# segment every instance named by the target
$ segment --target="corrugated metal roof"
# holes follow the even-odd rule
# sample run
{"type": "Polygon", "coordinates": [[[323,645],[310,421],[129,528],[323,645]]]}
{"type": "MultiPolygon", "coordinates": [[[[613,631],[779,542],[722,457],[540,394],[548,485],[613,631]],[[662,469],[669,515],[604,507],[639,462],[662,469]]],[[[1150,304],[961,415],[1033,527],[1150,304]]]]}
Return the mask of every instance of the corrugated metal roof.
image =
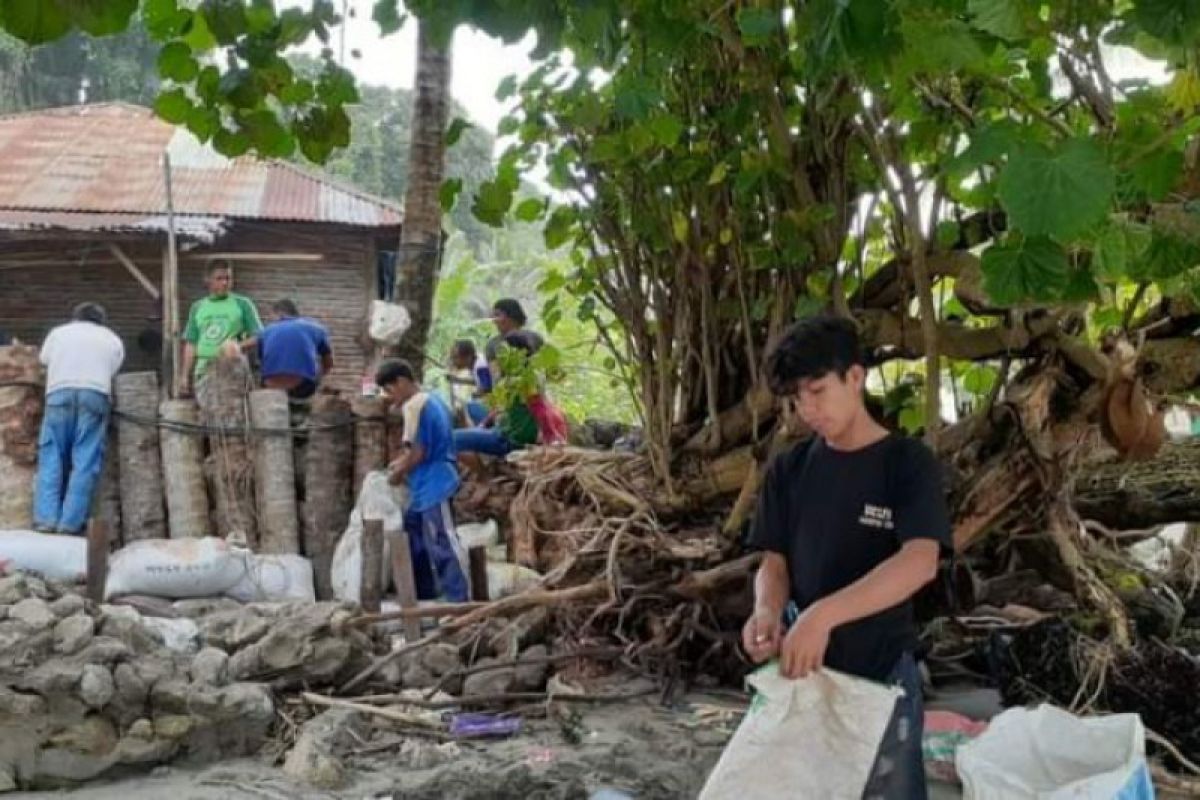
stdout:
{"type": "MultiPolygon", "coordinates": [[[[166,232],[168,223],[166,215],[153,215],[122,213],[35,211],[0,209],[0,231],[36,231],[40,230],[99,231],[125,233],[166,232]]],[[[180,215],[175,218],[176,235],[202,243],[212,243],[223,234],[228,224],[228,218],[196,215],[180,215]]]]}
{"type": "Polygon", "coordinates": [[[119,102],[59,108],[0,117],[0,210],[159,215],[165,213],[166,199],[161,157],[165,151],[171,156],[173,196],[176,214],[267,220],[305,221],[375,227],[398,226],[401,220],[400,206],[285,162],[247,157],[229,160],[199,141],[186,130],[161,121],[148,109],[119,102]]]}

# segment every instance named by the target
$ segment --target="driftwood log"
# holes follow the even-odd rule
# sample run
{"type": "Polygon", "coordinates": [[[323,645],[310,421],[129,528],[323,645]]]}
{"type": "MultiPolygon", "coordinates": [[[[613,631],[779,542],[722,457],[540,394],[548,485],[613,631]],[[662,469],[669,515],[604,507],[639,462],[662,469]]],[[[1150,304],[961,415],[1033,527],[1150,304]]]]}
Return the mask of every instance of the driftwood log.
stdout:
{"type": "Polygon", "coordinates": [[[197,430],[175,429],[169,423],[179,423],[185,426],[198,426],[200,419],[199,407],[191,400],[166,400],[160,404],[160,416],[165,424],[160,433],[161,453],[170,538],[209,537],[211,530],[208,495],[203,470],[203,438],[197,430]]]}
{"type": "Polygon", "coordinates": [[[37,461],[37,452],[44,391],[42,369],[38,359],[38,348],[18,344],[0,347],[0,528],[29,528],[32,521],[33,488],[37,461]]]}
{"type": "Polygon", "coordinates": [[[304,554],[312,560],[317,597],[323,600],[332,598],[331,569],[334,550],[347,522],[353,505],[352,490],[353,448],[352,416],[349,402],[333,395],[318,395],[313,402],[309,419],[310,431],[306,452],[304,554]]]}
{"type": "Polygon", "coordinates": [[[252,461],[246,434],[249,422],[247,399],[252,383],[249,365],[242,355],[214,358],[197,387],[197,396],[204,423],[209,429],[209,473],[216,502],[218,536],[239,538],[252,548],[257,548],[258,543],[252,461]]]}
{"type": "Polygon", "coordinates": [[[158,426],[159,388],[157,374],[152,372],[118,374],[114,382],[115,407],[118,414],[118,449],[121,504],[122,540],[126,544],[143,539],[166,538],[167,531],[158,426]]]}
{"type": "Polygon", "coordinates": [[[266,554],[298,554],[300,550],[300,525],[297,508],[292,439],[290,433],[290,412],[286,392],[276,389],[262,389],[251,392],[249,396],[250,417],[255,433],[252,437],[259,532],[259,552],[266,554]]]}

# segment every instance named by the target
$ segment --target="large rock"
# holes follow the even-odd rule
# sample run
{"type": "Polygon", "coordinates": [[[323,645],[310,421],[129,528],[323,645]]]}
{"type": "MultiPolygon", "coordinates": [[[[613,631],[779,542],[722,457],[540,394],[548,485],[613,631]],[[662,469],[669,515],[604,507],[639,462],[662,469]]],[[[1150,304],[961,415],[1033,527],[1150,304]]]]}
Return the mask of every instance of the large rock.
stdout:
{"type": "Polygon", "coordinates": [[[549,673],[549,665],[545,663],[523,663],[547,658],[549,654],[547,647],[539,644],[529,648],[520,655],[515,670],[515,682],[519,691],[528,691],[532,692],[541,691],[545,688],[549,673]]]}
{"type": "Polygon", "coordinates": [[[147,653],[157,651],[163,647],[162,637],[143,623],[142,616],[135,610],[125,606],[103,605],[99,630],[100,635],[115,638],[137,653],[147,653]]]}
{"type": "Polygon", "coordinates": [[[81,721],[51,736],[39,754],[37,768],[39,781],[86,780],[96,777],[114,765],[118,761],[117,745],[118,737],[112,724],[101,715],[89,715],[81,721]]]}
{"type": "Polygon", "coordinates": [[[116,666],[113,671],[115,693],[108,707],[108,713],[115,718],[118,724],[124,726],[144,716],[149,692],[149,687],[132,664],[123,663],[116,666]]]}
{"type": "Polygon", "coordinates": [[[239,608],[220,611],[197,620],[201,635],[201,640],[205,646],[213,647],[232,653],[258,641],[271,630],[268,621],[247,609],[239,608]]]}
{"type": "Polygon", "coordinates": [[[317,788],[329,790],[340,788],[346,781],[345,769],[340,757],[345,748],[353,744],[353,736],[361,736],[365,733],[366,719],[361,713],[345,709],[331,709],[323,712],[305,723],[292,750],[288,755],[283,768],[284,772],[292,778],[317,788]]]}
{"type": "Polygon", "coordinates": [[[212,647],[205,647],[194,658],[190,668],[190,673],[194,682],[215,686],[224,686],[228,681],[228,668],[229,656],[225,651],[212,647]]]}
{"type": "Polygon", "coordinates": [[[63,618],[55,626],[53,631],[55,652],[64,655],[70,655],[75,653],[92,641],[95,629],[94,619],[84,613],[63,618]]]}
{"type": "Polygon", "coordinates": [[[10,620],[0,621],[0,671],[12,671],[21,672],[42,663],[50,654],[53,644],[53,631],[43,629],[32,633],[28,626],[21,622],[10,620]]]}
{"type": "Polygon", "coordinates": [[[51,598],[52,594],[44,582],[39,579],[23,573],[17,573],[0,579],[0,605],[11,605],[19,603],[21,600],[32,597],[43,599],[51,598]]]}
{"type": "Polygon", "coordinates": [[[45,714],[46,708],[45,702],[40,696],[15,692],[0,684],[0,716],[8,716],[20,719],[30,719],[45,714]]]}
{"type": "Polygon", "coordinates": [[[51,609],[59,619],[70,617],[78,614],[85,613],[87,604],[83,597],[71,593],[64,595],[50,604],[51,609]]]}
{"type": "Polygon", "coordinates": [[[15,684],[16,688],[23,691],[33,692],[44,697],[73,693],[80,680],[81,672],[79,666],[64,660],[48,660],[22,675],[15,684]]]}
{"type": "Polygon", "coordinates": [[[22,623],[30,630],[35,632],[48,628],[57,622],[57,618],[47,601],[34,597],[29,597],[18,602],[9,609],[8,616],[9,620],[22,623]]]}
{"type": "MultiPolygon", "coordinates": [[[[472,674],[465,678],[462,691],[464,697],[484,696],[502,694],[512,691],[516,680],[515,669],[511,666],[498,666],[489,670],[472,674]]],[[[476,663],[475,668],[501,664],[501,659],[485,658],[476,663]]]]}
{"type": "Polygon", "coordinates": [[[113,697],[115,692],[114,680],[110,672],[102,666],[94,664],[87,664],[83,669],[79,687],[80,698],[91,708],[99,710],[106,706],[113,697]]]}
{"type": "Polygon", "coordinates": [[[462,665],[457,647],[447,643],[434,643],[417,652],[419,663],[423,666],[432,674],[439,677],[460,669],[462,665]]]}

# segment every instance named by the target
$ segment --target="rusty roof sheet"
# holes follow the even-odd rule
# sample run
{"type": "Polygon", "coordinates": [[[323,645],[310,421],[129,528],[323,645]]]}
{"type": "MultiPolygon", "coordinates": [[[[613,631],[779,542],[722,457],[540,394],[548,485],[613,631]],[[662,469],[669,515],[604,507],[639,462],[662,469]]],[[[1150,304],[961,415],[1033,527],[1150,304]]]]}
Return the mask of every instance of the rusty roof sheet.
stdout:
{"type": "MultiPolygon", "coordinates": [[[[165,233],[169,225],[166,215],[148,215],[138,213],[32,211],[4,209],[0,208],[0,231],[60,231],[134,233],[165,233]]],[[[175,231],[180,238],[202,243],[214,243],[226,230],[230,221],[225,217],[190,215],[178,215],[175,220],[175,231]]]]}
{"type": "Polygon", "coordinates": [[[303,221],[373,227],[392,227],[401,224],[400,206],[286,162],[245,157],[229,160],[187,132],[159,119],[148,109],[118,102],[59,108],[0,117],[0,210],[155,215],[165,214],[166,197],[161,155],[169,152],[172,169],[172,192],[176,214],[263,220],[303,221]]]}

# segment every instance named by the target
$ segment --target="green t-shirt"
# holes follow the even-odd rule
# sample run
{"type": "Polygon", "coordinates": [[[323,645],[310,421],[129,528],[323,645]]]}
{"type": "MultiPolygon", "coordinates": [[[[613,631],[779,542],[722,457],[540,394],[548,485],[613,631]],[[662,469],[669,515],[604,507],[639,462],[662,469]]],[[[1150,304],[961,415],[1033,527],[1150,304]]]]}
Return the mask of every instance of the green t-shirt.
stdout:
{"type": "Polygon", "coordinates": [[[241,295],[231,293],[221,298],[209,296],[196,301],[191,307],[184,337],[186,341],[193,344],[196,350],[195,376],[199,378],[204,373],[209,362],[219,355],[221,345],[230,340],[239,340],[258,334],[263,328],[257,311],[252,301],[241,295]]]}
{"type": "Polygon", "coordinates": [[[538,428],[537,423],[526,403],[517,399],[501,417],[498,424],[501,433],[514,445],[521,447],[536,444],[538,437],[538,428]]]}

